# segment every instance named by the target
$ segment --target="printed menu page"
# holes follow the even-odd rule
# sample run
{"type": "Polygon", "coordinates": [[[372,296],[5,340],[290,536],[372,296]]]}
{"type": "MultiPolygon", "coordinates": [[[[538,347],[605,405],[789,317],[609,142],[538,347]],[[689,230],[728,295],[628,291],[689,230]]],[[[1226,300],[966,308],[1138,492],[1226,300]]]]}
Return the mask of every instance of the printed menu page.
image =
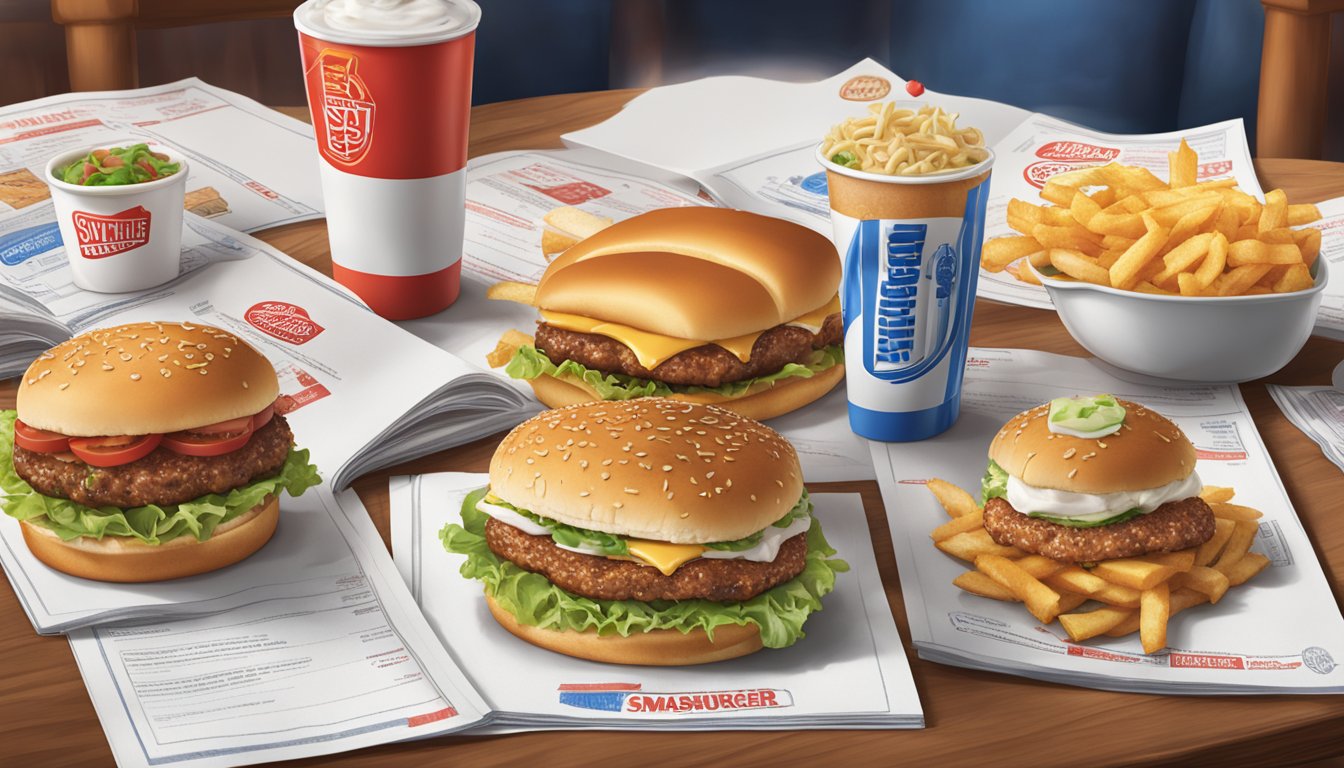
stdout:
{"type": "Polygon", "coordinates": [[[1318,315],[1315,333],[1337,340],[1344,340],[1344,277],[1337,277],[1344,274],[1344,196],[1317,204],[1323,219],[1312,225],[1322,229],[1322,240],[1320,258],[1326,259],[1334,276],[1325,286],[1318,315]]]}
{"type": "MultiPolygon", "coordinates": [[[[311,126],[239,95],[191,78],[154,87],[122,91],[72,93],[0,107],[0,219],[50,200],[44,177],[45,166],[53,156],[70,151],[142,143],[155,143],[186,159],[189,166],[186,208],[199,216],[217,219],[231,228],[249,231],[321,217],[323,207],[311,126]]],[[[17,258],[0,240],[0,264],[17,258]]]]}
{"type": "MultiPolygon", "coordinates": [[[[119,767],[169,764],[213,768],[313,756],[460,730],[483,721],[490,711],[432,633],[396,573],[379,536],[353,491],[336,496],[316,488],[298,509],[286,509],[279,535],[294,534],[294,516],[314,517],[307,532],[319,531],[331,544],[319,549],[328,560],[321,569],[288,569],[289,575],[203,616],[77,630],[70,634],[70,644],[119,767]]],[[[260,556],[282,545],[274,540],[260,556]]]]}
{"type": "Polygon", "coordinates": [[[1174,385],[1111,369],[1094,360],[1025,350],[972,348],[968,359],[961,418],[949,432],[918,444],[871,444],[891,531],[912,635],[922,657],[953,664],[1099,688],[1164,693],[1237,693],[1344,692],[1344,623],[1311,544],[1297,516],[1236,385],[1174,385]],[[1205,485],[1234,487],[1234,503],[1262,511],[1251,549],[1269,558],[1269,567],[1243,585],[1231,588],[1216,605],[1200,605],[1171,617],[1165,650],[1144,654],[1136,635],[1071,642],[1058,623],[1042,625],[1019,603],[988,599],[960,590],[952,581],[971,566],[938,550],[929,535],[949,518],[925,484],[932,478],[942,478],[978,497],[989,443],[1001,426],[1015,414],[1056,397],[1105,393],[1143,403],[1173,420],[1193,442],[1198,456],[1197,472],[1205,485]]]}
{"type": "Polygon", "coordinates": [[[1294,425],[1319,446],[1324,456],[1344,472],[1344,391],[1332,386],[1284,386],[1271,384],[1267,388],[1276,403],[1294,425]]]}

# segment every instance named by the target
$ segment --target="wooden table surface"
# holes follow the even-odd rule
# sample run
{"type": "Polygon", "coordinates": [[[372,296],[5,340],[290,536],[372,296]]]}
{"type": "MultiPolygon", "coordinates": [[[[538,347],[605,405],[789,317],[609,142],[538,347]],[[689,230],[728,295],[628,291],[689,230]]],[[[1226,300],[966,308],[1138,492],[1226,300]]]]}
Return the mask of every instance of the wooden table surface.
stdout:
{"type": "MultiPolygon", "coordinates": [[[[921,731],[838,731],[683,733],[551,732],[495,737],[453,737],[373,748],[299,763],[324,766],[571,765],[616,761],[655,765],[706,764],[844,765],[873,763],[1042,765],[1203,764],[1280,764],[1344,757],[1344,698],[1327,696],[1176,697],[1100,692],[939,665],[919,660],[912,649],[885,514],[875,482],[813,484],[817,491],[856,491],[862,494],[886,594],[906,646],[925,711],[927,728],[921,731]]],[[[65,640],[35,636],[13,593],[0,589],[0,764],[20,766],[108,765],[111,755],[65,640]]],[[[1284,371],[1241,388],[1339,601],[1344,570],[1344,531],[1337,508],[1344,495],[1344,476],[1278,412],[1264,384],[1328,384],[1331,368],[1344,357],[1344,345],[1314,336],[1284,371]]],[[[470,144],[472,156],[509,149],[560,147],[560,134],[606,119],[639,91],[613,91],[537,98],[473,108],[470,144]]],[[[1051,312],[978,301],[970,343],[981,346],[1024,347],[1085,356],[1051,312]]],[[[389,475],[433,471],[485,471],[497,436],[366,476],[353,484],[385,540],[388,536],[387,479],[389,475]]],[[[1344,195],[1344,164],[1268,159],[1256,165],[1265,188],[1283,187],[1295,203],[1344,195]]],[[[297,259],[330,274],[325,224],[320,221],[275,228],[258,235],[297,259]]],[[[0,407],[13,407],[14,380],[0,383],[0,407]]],[[[283,110],[306,120],[305,109],[283,110]]]]}

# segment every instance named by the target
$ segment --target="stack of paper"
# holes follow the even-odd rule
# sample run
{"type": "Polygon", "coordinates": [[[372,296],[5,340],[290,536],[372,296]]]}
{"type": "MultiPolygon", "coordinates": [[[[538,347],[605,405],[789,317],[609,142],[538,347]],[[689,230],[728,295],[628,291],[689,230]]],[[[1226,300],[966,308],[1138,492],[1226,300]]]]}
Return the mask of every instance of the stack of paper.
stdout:
{"type": "Polygon", "coordinates": [[[1300,430],[1321,447],[1322,454],[1344,471],[1344,391],[1331,386],[1296,386],[1268,385],[1267,389],[1287,418],[1300,430]]]}
{"type": "Polygon", "coordinates": [[[463,497],[486,483],[485,475],[445,473],[392,479],[391,494],[393,548],[397,566],[430,623],[495,714],[492,723],[505,729],[574,728],[683,730],[922,727],[922,711],[876,567],[863,508],[858,495],[818,494],[811,496],[828,541],[852,569],[838,575],[836,591],[823,598],[823,609],[808,619],[805,638],[788,649],[762,651],[743,658],[703,666],[657,668],[601,664],[560,655],[522,642],[497,624],[487,609],[480,584],[457,573],[465,557],[444,551],[437,532],[448,523],[459,521],[463,497]]]}
{"type": "Polygon", "coordinates": [[[913,640],[922,659],[1102,689],[1184,694],[1344,693],[1344,624],[1320,565],[1235,385],[1180,386],[1109,370],[1095,361],[1025,350],[971,348],[959,421],[947,434],[916,444],[873,444],[873,454],[890,525],[913,640]],[[1205,484],[1235,487],[1236,502],[1264,512],[1253,548],[1270,559],[1271,566],[1244,585],[1233,588],[1215,605],[1200,605],[1171,618],[1166,650],[1145,656],[1136,636],[1071,643],[1058,624],[1040,626],[1020,604],[991,600],[961,591],[951,581],[969,567],[935,548],[929,532],[949,518],[923,484],[938,476],[977,495],[990,441],[1003,423],[1019,412],[1057,397],[1105,392],[1146,404],[1177,422],[1197,448],[1199,475],[1205,484]]]}

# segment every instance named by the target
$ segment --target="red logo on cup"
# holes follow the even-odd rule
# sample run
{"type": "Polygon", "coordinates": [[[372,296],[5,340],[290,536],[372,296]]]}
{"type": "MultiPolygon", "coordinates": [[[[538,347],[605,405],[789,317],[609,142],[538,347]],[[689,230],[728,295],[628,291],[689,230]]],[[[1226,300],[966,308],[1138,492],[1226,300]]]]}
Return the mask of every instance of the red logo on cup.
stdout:
{"type": "Polygon", "coordinates": [[[265,333],[284,342],[296,345],[304,344],[319,335],[325,328],[312,320],[303,308],[284,302],[262,302],[252,306],[244,314],[244,318],[255,327],[265,333]]]}
{"type": "Polygon", "coordinates": [[[371,94],[356,70],[359,62],[358,57],[348,52],[325,50],[319,55],[317,64],[320,69],[321,94],[316,95],[320,102],[323,119],[315,123],[319,146],[328,159],[340,164],[351,165],[359,163],[370,147],[375,106],[371,94]]]}
{"type": "Polygon", "coordinates": [[[1035,154],[1039,157],[1047,160],[1068,161],[1076,162],[1081,161],[1093,161],[1108,162],[1117,158],[1120,153],[1119,149],[1103,147],[1080,142],[1068,141],[1052,141],[1038,148],[1035,154]]]}
{"type": "Polygon", "coordinates": [[[101,259],[137,249],[149,241],[151,213],[142,206],[136,206],[115,214],[104,215],[75,211],[72,218],[80,254],[86,259],[101,259]]]}
{"type": "Polygon", "coordinates": [[[1033,186],[1039,189],[1044,187],[1049,178],[1059,173],[1091,167],[1087,164],[1076,164],[1059,161],[1037,161],[1024,168],[1023,173],[1025,180],[1033,186]]]}

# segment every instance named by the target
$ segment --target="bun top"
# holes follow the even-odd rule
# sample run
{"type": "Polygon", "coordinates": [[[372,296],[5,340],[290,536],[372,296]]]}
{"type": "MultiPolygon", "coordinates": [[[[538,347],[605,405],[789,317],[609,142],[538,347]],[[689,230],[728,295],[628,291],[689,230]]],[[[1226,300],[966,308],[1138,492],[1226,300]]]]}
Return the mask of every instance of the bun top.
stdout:
{"type": "Polygon", "coordinates": [[[588,403],[544,412],[515,427],[501,442],[490,463],[491,492],[515,506],[570,525],[620,535],[676,543],[700,543],[741,539],[781,519],[798,501],[803,491],[802,474],[795,450],[782,436],[763,424],[717,407],[661,398],[641,398],[625,401],[588,403]]]}
{"type": "Polygon", "coordinates": [[[538,286],[534,303],[540,308],[624,324],[663,335],[700,340],[728,339],[781,325],[827,304],[837,293],[841,269],[836,250],[827,238],[809,229],[784,220],[731,209],[692,206],[654,210],[614,224],[571,247],[549,265],[538,286]]]}
{"type": "Polygon", "coordinates": [[[260,352],[230,332],[215,327],[188,323],[148,322],[94,330],[75,337],[40,355],[27,369],[17,391],[17,417],[32,427],[74,436],[138,435],[179,431],[260,412],[278,397],[278,383],[273,366],[260,352]]]}
{"type": "Polygon", "coordinates": [[[989,447],[989,457],[1008,473],[1035,487],[1096,494],[1156,488],[1187,477],[1194,471],[1196,460],[1195,448],[1181,430],[1167,418],[1141,404],[1125,400],[1117,400],[1127,411],[1119,432],[1101,438],[1087,439],[1053,433],[1048,428],[1048,403],[1014,416],[995,436],[989,447]]]}

